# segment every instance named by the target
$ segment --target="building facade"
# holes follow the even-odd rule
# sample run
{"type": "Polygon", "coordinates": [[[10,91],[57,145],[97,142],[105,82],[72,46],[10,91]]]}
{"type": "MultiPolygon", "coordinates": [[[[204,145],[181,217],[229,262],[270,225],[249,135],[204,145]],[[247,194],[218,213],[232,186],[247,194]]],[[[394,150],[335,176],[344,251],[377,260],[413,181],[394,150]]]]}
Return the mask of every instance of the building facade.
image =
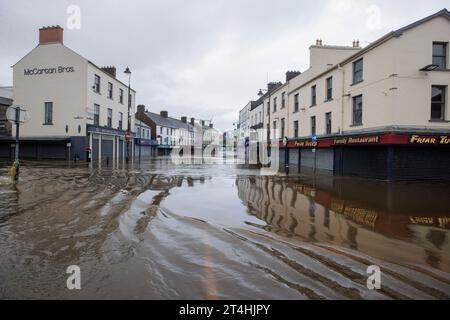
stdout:
{"type": "MultiPolygon", "coordinates": [[[[12,135],[12,124],[7,120],[6,115],[6,111],[13,103],[12,97],[13,95],[13,87],[0,87],[0,140],[8,140],[12,135]]],[[[0,150],[0,157],[7,157],[10,155],[9,150],[0,150]]]]}
{"type": "Polygon", "coordinates": [[[13,66],[14,102],[26,109],[30,120],[21,126],[20,140],[21,140],[20,156],[28,158],[71,159],[75,158],[86,160],[126,159],[134,153],[132,134],[134,127],[134,119],[135,91],[131,89],[128,96],[128,85],[116,78],[116,69],[112,67],[100,68],[64,45],[63,40],[63,29],[58,26],[41,28],[39,32],[39,45],[30,52],[13,66]],[[126,135],[129,128],[131,133],[126,135]]]}
{"type": "Polygon", "coordinates": [[[326,46],[319,40],[310,49],[311,68],[292,78],[287,75],[286,81],[269,96],[264,99],[265,116],[264,125],[270,136],[280,147],[280,169],[292,172],[301,172],[322,170],[345,176],[359,176],[387,180],[430,179],[450,179],[450,127],[448,89],[450,82],[449,61],[450,13],[445,9],[437,13],[398,30],[391,32],[362,49],[357,41],[350,47],[326,46]],[[281,142],[282,138],[287,138],[287,144],[281,142]]]}

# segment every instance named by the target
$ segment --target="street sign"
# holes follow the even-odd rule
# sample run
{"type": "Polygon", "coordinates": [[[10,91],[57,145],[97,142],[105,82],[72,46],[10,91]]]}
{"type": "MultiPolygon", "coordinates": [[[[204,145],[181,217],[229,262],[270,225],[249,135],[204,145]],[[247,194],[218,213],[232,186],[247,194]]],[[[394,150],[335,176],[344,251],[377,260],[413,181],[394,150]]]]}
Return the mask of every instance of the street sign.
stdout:
{"type": "Polygon", "coordinates": [[[317,143],[317,136],[318,135],[314,134],[312,136],[312,143],[315,144],[317,143]]]}
{"type": "Polygon", "coordinates": [[[66,147],[70,148],[72,145],[69,141],[66,145],[66,147]]]}
{"type": "Polygon", "coordinates": [[[289,141],[287,137],[284,137],[283,140],[283,146],[286,147],[287,146],[289,141]]]}
{"type": "Polygon", "coordinates": [[[126,140],[127,141],[131,141],[132,140],[132,136],[131,132],[127,131],[125,136],[126,140]]]}
{"type": "Polygon", "coordinates": [[[20,108],[20,112],[19,121],[20,123],[24,123],[28,121],[29,121],[29,117],[27,111],[21,107],[19,106],[11,106],[7,108],[6,112],[6,116],[7,120],[13,123],[16,123],[16,109],[19,108],[20,108]]]}

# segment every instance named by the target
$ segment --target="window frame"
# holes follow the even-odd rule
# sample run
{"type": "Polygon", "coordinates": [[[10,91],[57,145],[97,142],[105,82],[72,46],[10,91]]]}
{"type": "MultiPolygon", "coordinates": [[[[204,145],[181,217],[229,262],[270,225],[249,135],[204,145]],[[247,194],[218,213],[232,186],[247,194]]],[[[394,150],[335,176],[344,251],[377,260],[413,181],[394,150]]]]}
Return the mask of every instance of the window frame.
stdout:
{"type": "Polygon", "coordinates": [[[109,82],[108,83],[108,98],[112,100],[113,100],[113,83],[109,82]]]}
{"type": "Polygon", "coordinates": [[[312,87],[311,85],[311,107],[313,107],[317,105],[317,85],[313,85],[312,87]]]}
{"type": "Polygon", "coordinates": [[[317,121],[316,116],[311,116],[310,118],[310,122],[311,136],[315,135],[316,133],[317,135],[317,121]]]}
{"type": "Polygon", "coordinates": [[[44,125],[53,125],[53,102],[45,102],[44,105],[44,125]]]}
{"type": "Polygon", "coordinates": [[[358,95],[352,98],[352,126],[362,126],[363,124],[363,95],[358,95]],[[357,103],[357,99],[361,98],[360,104],[361,106],[360,110],[358,110],[356,109],[357,103]],[[360,113],[360,117],[359,115],[357,116],[361,119],[360,120],[359,122],[356,122],[356,118],[355,116],[356,112],[360,113]]]}
{"type": "Polygon", "coordinates": [[[444,85],[432,85],[431,98],[430,120],[431,121],[446,121],[447,112],[447,98],[448,86],[444,85]],[[443,91],[441,91],[441,96],[442,96],[441,100],[437,102],[433,101],[433,89],[435,89],[436,88],[443,91]],[[441,117],[439,118],[433,118],[433,106],[436,105],[440,105],[441,111],[441,117]]]}
{"type": "Polygon", "coordinates": [[[281,110],[282,108],[283,110],[286,106],[286,92],[282,92],[281,98],[282,98],[281,110]]]}
{"type": "Polygon", "coordinates": [[[273,113],[276,113],[277,111],[277,97],[274,97],[273,100],[273,113]]]}
{"type": "Polygon", "coordinates": [[[123,103],[124,94],[124,90],[121,88],[119,88],[119,103],[123,104],[124,102],[123,103]]]}
{"type": "Polygon", "coordinates": [[[353,84],[357,84],[363,82],[364,80],[364,58],[361,58],[353,62],[353,73],[352,71],[353,77],[353,84]],[[356,68],[359,63],[361,63],[361,67],[359,71],[357,68],[356,68]],[[360,72],[360,79],[356,77],[360,72]]]}
{"type": "Polygon", "coordinates": [[[326,101],[330,101],[333,100],[333,76],[332,76],[326,79],[326,101]]]}
{"type": "Polygon", "coordinates": [[[298,138],[299,136],[299,121],[297,120],[295,120],[293,125],[294,127],[294,138],[298,138]]]}
{"type": "Polygon", "coordinates": [[[299,112],[299,93],[298,93],[294,95],[294,113],[299,112]]]}
{"type": "Polygon", "coordinates": [[[119,117],[118,126],[119,130],[123,130],[123,112],[119,112],[119,117]]]}
{"type": "Polygon", "coordinates": [[[99,75],[95,74],[94,75],[94,92],[100,94],[101,94],[101,77],[99,75]]]}
{"type": "Polygon", "coordinates": [[[97,126],[101,125],[100,124],[100,105],[98,104],[94,104],[94,115],[93,124],[97,126]],[[98,109],[98,113],[97,111],[98,109]]]}
{"type": "Polygon", "coordinates": [[[326,113],[325,114],[325,131],[326,135],[331,135],[332,133],[332,112],[328,112],[326,113]]]}
{"type": "Polygon", "coordinates": [[[112,108],[107,108],[107,126],[108,128],[112,128],[113,116],[113,112],[112,108]]]}
{"type": "Polygon", "coordinates": [[[436,70],[441,71],[448,70],[448,53],[449,55],[448,48],[448,42],[433,41],[432,58],[432,64],[435,64],[439,66],[436,70]],[[434,49],[435,45],[442,45],[443,47],[443,54],[445,55],[436,55],[434,49]],[[443,59],[443,63],[444,63],[442,67],[438,64],[435,63],[435,58],[438,58],[443,59]]]}

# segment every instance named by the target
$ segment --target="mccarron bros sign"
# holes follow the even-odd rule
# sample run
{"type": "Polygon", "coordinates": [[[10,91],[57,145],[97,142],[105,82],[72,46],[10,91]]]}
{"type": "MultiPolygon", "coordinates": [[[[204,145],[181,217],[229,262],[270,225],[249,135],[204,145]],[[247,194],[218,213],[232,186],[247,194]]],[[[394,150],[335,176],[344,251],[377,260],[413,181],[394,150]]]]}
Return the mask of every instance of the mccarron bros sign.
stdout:
{"type": "MultiPolygon", "coordinates": [[[[342,146],[358,146],[381,145],[406,145],[429,146],[450,146],[450,135],[431,136],[429,135],[412,135],[390,134],[386,134],[382,135],[362,136],[343,137],[320,139],[314,144],[311,139],[291,141],[288,142],[287,147],[290,148],[326,148],[342,146]]],[[[280,148],[284,148],[286,146],[280,143],[280,144],[280,148]]]]}

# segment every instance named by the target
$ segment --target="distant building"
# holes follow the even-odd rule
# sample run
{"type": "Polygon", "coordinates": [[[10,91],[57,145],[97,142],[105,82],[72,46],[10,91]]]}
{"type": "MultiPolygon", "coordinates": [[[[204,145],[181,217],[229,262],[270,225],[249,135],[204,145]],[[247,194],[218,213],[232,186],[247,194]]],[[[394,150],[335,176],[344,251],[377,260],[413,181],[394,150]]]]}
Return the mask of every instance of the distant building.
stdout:
{"type": "MultiPolygon", "coordinates": [[[[0,139],[10,137],[12,136],[12,126],[6,118],[6,112],[7,108],[13,104],[12,95],[13,97],[13,88],[11,87],[0,87],[0,139]]],[[[1,156],[9,156],[9,154],[7,155],[0,155],[1,156]]],[[[0,150],[0,152],[4,151],[6,150],[0,150]]]]}
{"type": "MultiPolygon", "coordinates": [[[[168,111],[161,111],[159,114],[147,111],[144,105],[139,105],[136,115],[136,123],[143,124],[150,129],[150,138],[144,139],[151,141],[149,147],[153,150],[149,153],[153,156],[157,156],[170,155],[171,151],[175,148],[188,146],[192,146],[194,141],[194,128],[193,124],[187,122],[187,117],[182,117],[180,120],[169,117],[168,111]]],[[[137,141],[138,145],[142,145],[141,141],[137,141]]],[[[145,132],[146,128],[142,128],[145,132]]]]}

